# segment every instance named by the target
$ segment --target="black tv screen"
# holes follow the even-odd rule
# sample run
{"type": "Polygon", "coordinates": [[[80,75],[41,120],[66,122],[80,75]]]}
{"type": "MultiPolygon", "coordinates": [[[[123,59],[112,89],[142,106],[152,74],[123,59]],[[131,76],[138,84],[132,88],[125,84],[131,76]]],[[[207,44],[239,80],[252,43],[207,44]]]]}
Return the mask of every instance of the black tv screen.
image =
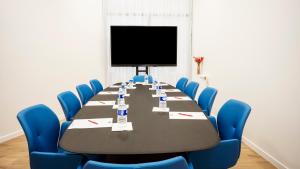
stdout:
{"type": "Polygon", "coordinates": [[[177,66],[177,26],[111,26],[111,66],[140,66],[144,65],[149,66],[177,66]]]}

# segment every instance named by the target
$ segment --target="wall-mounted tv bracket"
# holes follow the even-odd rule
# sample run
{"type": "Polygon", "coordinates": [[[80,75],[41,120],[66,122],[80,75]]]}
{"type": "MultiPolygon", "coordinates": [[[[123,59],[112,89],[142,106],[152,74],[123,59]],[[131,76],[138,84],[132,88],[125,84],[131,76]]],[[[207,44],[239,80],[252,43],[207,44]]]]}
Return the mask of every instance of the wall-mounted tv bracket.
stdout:
{"type": "Polygon", "coordinates": [[[139,75],[140,72],[146,72],[144,73],[148,75],[148,66],[145,66],[145,69],[138,69],[141,67],[137,66],[136,67],[136,75],[139,75]]]}

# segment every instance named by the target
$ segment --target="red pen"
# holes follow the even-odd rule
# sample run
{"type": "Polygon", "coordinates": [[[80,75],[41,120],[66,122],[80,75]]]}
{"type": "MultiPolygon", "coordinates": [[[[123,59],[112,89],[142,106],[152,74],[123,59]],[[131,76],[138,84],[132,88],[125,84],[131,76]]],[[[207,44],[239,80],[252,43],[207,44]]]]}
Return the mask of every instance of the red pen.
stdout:
{"type": "Polygon", "coordinates": [[[189,116],[192,117],[192,115],[181,113],[178,114],[185,116],[189,116]]]}
{"type": "Polygon", "coordinates": [[[99,100],[100,103],[105,104],[107,103],[100,101],[99,100]]]}
{"type": "Polygon", "coordinates": [[[183,99],[180,97],[175,97],[175,98],[179,99],[183,99]]]}
{"type": "Polygon", "coordinates": [[[91,120],[87,120],[90,122],[94,124],[98,125],[98,123],[91,120]]]}

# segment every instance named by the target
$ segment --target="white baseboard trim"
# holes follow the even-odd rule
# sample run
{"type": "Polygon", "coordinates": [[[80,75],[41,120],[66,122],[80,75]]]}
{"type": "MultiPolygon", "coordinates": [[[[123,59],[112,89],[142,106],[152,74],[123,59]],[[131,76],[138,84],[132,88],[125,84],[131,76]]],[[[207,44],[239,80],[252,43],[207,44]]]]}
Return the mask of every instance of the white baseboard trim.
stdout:
{"type": "Polygon", "coordinates": [[[17,137],[23,135],[23,130],[21,129],[19,130],[18,130],[14,132],[7,134],[3,136],[0,136],[0,143],[2,143],[17,137]]]}
{"type": "Polygon", "coordinates": [[[289,169],[289,168],[277,159],[265,151],[260,147],[256,144],[246,137],[243,137],[243,142],[253,150],[260,155],[265,159],[271,163],[276,167],[279,169],[289,169]]]}

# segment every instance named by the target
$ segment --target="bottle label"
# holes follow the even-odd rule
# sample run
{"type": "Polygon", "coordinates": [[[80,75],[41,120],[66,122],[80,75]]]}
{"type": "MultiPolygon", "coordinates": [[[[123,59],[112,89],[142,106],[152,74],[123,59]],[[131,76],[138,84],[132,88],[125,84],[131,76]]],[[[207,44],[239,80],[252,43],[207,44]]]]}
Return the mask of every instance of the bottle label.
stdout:
{"type": "Polygon", "coordinates": [[[123,99],[124,98],[124,94],[119,94],[119,99],[123,99]]]}
{"type": "Polygon", "coordinates": [[[165,96],[160,96],[160,101],[167,101],[167,97],[165,96]]]}
{"type": "Polygon", "coordinates": [[[124,110],[117,110],[117,115],[120,116],[126,116],[128,113],[126,109],[124,110]]]}

